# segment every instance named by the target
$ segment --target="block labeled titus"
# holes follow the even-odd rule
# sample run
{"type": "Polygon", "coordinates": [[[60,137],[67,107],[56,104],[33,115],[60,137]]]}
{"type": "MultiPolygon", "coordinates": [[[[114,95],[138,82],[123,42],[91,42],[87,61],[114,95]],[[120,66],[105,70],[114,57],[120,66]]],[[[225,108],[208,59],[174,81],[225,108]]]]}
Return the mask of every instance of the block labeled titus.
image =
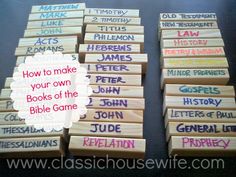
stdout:
{"type": "Polygon", "coordinates": [[[71,136],[70,140],[69,149],[70,153],[76,156],[76,155],[81,156],[90,156],[105,157],[108,155],[109,157],[124,158],[144,158],[146,144],[145,139],[141,139],[119,138],[99,137],[81,136],[71,136]]]}
{"type": "Polygon", "coordinates": [[[100,136],[109,137],[138,138],[142,138],[143,136],[143,126],[142,124],[130,123],[121,123],[103,122],[76,122],[78,123],[73,123],[72,127],[69,130],[69,135],[73,136],[77,135],[75,136],[100,136]]]}
{"type": "Polygon", "coordinates": [[[103,24],[112,25],[141,25],[141,18],[137,17],[138,18],[130,17],[111,17],[95,16],[85,16],[84,21],[84,22],[86,25],[89,24],[101,24],[105,25],[103,24]]]}
{"type": "Polygon", "coordinates": [[[179,20],[186,21],[184,20],[189,21],[204,21],[202,20],[211,21],[216,21],[217,19],[216,14],[214,13],[161,13],[160,16],[160,21],[168,21],[179,20]]]}
{"type": "Polygon", "coordinates": [[[96,25],[88,24],[86,27],[86,33],[108,33],[117,34],[115,33],[124,34],[144,34],[144,26],[134,26],[128,25],[130,26],[122,25],[96,25]]]}
{"type": "Polygon", "coordinates": [[[216,137],[196,136],[198,137],[190,136],[172,136],[169,142],[168,148],[169,150],[169,155],[173,155],[178,154],[178,156],[210,156],[214,157],[219,156],[236,156],[236,137],[216,137]]]}
{"type": "Polygon", "coordinates": [[[139,17],[139,10],[137,9],[114,9],[98,8],[86,8],[85,11],[85,16],[103,16],[120,17],[139,17]]]}

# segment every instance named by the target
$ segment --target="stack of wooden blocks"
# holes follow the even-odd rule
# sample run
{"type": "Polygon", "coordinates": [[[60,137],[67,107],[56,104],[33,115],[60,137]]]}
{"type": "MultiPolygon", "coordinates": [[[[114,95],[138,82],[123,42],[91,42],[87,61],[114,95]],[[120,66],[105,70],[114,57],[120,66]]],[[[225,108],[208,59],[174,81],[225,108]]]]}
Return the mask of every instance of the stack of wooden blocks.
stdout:
{"type": "Polygon", "coordinates": [[[88,114],[78,122],[73,124],[69,131],[70,138],[69,151],[74,155],[94,155],[103,157],[107,155],[111,157],[140,158],[144,158],[145,150],[145,139],[143,139],[143,113],[145,104],[143,92],[142,79],[142,74],[145,74],[147,61],[147,54],[142,53],[144,41],[144,28],[141,24],[141,20],[139,16],[139,10],[123,9],[114,9],[86,8],[84,21],[85,25],[85,33],[84,44],[80,45],[79,52],[80,61],[87,65],[90,78],[90,83],[93,90],[88,107],[88,114]]]}
{"type": "Polygon", "coordinates": [[[176,154],[183,156],[215,156],[236,155],[236,117],[235,92],[233,86],[226,86],[229,79],[228,64],[224,50],[224,43],[222,39],[220,30],[218,28],[216,14],[212,13],[189,13],[184,14],[162,13],[160,16],[160,28],[159,32],[161,49],[161,60],[162,72],[161,85],[164,90],[163,99],[163,116],[165,117],[166,137],[168,144],[170,156],[176,154]]]}
{"type": "MultiPolygon", "coordinates": [[[[85,3],[79,3],[75,4],[65,4],[51,5],[33,6],[29,19],[27,27],[24,34],[24,38],[19,39],[19,44],[15,51],[15,55],[17,58],[16,66],[17,66],[25,61],[26,56],[31,56],[38,52],[43,52],[47,50],[50,50],[54,52],[59,52],[72,54],[74,60],[78,60],[78,45],[82,42],[83,38],[82,34],[83,20],[85,7],[85,3]]],[[[57,156],[64,155],[65,143],[64,144],[65,136],[62,131],[45,132],[44,129],[36,130],[33,126],[29,126],[25,124],[24,120],[21,120],[13,108],[13,103],[10,99],[11,90],[10,89],[10,85],[12,81],[12,78],[6,78],[5,87],[1,92],[0,99],[1,97],[0,106],[0,151],[1,157],[16,157],[57,156]]]]}

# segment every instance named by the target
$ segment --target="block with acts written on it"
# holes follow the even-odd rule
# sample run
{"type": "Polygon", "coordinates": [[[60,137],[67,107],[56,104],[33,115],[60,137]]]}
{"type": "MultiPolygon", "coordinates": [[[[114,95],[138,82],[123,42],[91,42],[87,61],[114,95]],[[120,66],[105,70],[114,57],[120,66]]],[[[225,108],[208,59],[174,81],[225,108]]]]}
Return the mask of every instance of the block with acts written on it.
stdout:
{"type": "Polygon", "coordinates": [[[16,138],[4,139],[0,139],[0,158],[14,158],[18,157],[22,158],[29,157],[61,157],[62,154],[64,156],[64,145],[62,138],[58,137],[44,137],[24,138],[16,138]]]}
{"type": "Polygon", "coordinates": [[[97,8],[86,8],[85,11],[85,16],[103,16],[120,17],[139,17],[139,10],[137,9],[113,9],[97,8]]]}
{"type": "Polygon", "coordinates": [[[84,24],[101,24],[105,25],[103,24],[114,25],[141,25],[141,18],[137,17],[138,18],[130,17],[111,17],[95,16],[85,16],[84,20],[84,24]]]}
{"type": "Polygon", "coordinates": [[[105,157],[109,154],[109,157],[130,158],[144,158],[145,153],[145,149],[146,143],[144,139],[140,139],[120,138],[96,137],[84,136],[71,136],[70,140],[69,149],[70,153],[74,155],[83,156],[88,156],[88,155],[101,157],[105,157]]]}
{"type": "Polygon", "coordinates": [[[132,123],[122,123],[104,122],[76,122],[78,123],[73,123],[72,127],[69,130],[69,135],[72,136],[100,136],[109,137],[138,138],[142,138],[143,136],[143,126],[142,124],[132,123]]]}
{"type": "Polygon", "coordinates": [[[217,19],[216,14],[214,13],[161,13],[160,16],[160,21],[179,20],[186,21],[184,20],[189,21],[197,21],[201,20],[201,21],[205,20],[210,21],[216,21],[217,19]]]}
{"type": "Polygon", "coordinates": [[[86,33],[110,33],[115,34],[117,33],[122,34],[144,34],[144,26],[123,25],[96,25],[88,24],[86,27],[86,33]]]}
{"type": "Polygon", "coordinates": [[[211,157],[220,156],[236,156],[236,137],[210,137],[196,136],[198,137],[190,136],[172,136],[169,142],[168,148],[169,152],[169,156],[170,155],[178,154],[178,156],[213,156],[211,157]]]}

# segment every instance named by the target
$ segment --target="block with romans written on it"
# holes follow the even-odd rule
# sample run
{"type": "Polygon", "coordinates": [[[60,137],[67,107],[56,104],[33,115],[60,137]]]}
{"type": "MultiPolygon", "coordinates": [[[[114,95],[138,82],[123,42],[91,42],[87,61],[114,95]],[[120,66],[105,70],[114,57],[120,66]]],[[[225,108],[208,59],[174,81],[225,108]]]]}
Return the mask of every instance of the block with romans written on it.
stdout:
{"type": "Polygon", "coordinates": [[[139,17],[139,10],[137,9],[112,9],[96,8],[86,8],[85,11],[85,16],[104,16],[121,17],[139,17]]]}
{"type": "Polygon", "coordinates": [[[229,79],[229,74],[228,69],[162,69],[161,84],[161,88],[163,88],[165,84],[201,84],[205,85],[209,84],[214,85],[226,85],[229,79]]]}
{"type": "Polygon", "coordinates": [[[69,130],[69,135],[74,136],[74,135],[83,136],[100,136],[109,137],[138,138],[142,138],[143,136],[143,125],[138,123],[123,123],[103,122],[76,122],[78,123],[73,123],[72,127],[69,130]]]}
{"type": "Polygon", "coordinates": [[[112,25],[141,25],[141,18],[137,17],[138,18],[130,17],[110,17],[94,16],[85,16],[84,21],[84,23],[85,25],[90,24],[100,24],[105,25],[103,24],[112,25]]]}
{"type": "Polygon", "coordinates": [[[0,158],[12,158],[21,157],[19,158],[26,157],[61,157],[61,155],[64,155],[64,144],[62,138],[58,136],[59,137],[43,137],[23,138],[16,138],[4,139],[0,139],[0,158]]]}
{"type": "Polygon", "coordinates": [[[175,96],[166,96],[164,97],[163,106],[163,117],[168,108],[180,108],[184,109],[188,108],[193,109],[207,109],[222,110],[234,110],[236,107],[235,100],[234,98],[230,98],[212,97],[201,97],[175,96]]]}
{"type": "Polygon", "coordinates": [[[82,136],[71,136],[70,141],[69,147],[69,151],[74,155],[83,156],[88,156],[88,155],[101,157],[105,157],[109,154],[109,157],[130,158],[144,158],[146,144],[145,139],[141,139],[119,138],[98,137],[82,136]]]}
{"type": "Polygon", "coordinates": [[[31,13],[36,13],[58,11],[77,11],[81,10],[84,11],[86,7],[85,3],[74,3],[72,4],[62,4],[46,5],[40,5],[32,6],[31,13]]]}
{"type": "Polygon", "coordinates": [[[86,27],[86,33],[110,33],[117,34],[115,33],[124,34],[144,34],[144,26],[139,26],[127,25],[96,25],[88,24],[86,27]]]}
{"type": "Polygon", "coordinates": [[[172,21],[176,20],[180,21],[179,20],[183,21],[187,20],[185,21],[216,21],[217,19],[216,14],[214,13],[161,13],[160,16],[160,21],[172,21]]]}
{"type": "Polygon", "coordinates": [[[198,137],[190,136],[172,136],[169,142],[169,147],[168,145],[169,150],[169,154],[172,155],[178,154],[178,156],[230,156],[236,156],[236,137],[208,137],[196,136],[198,137]]]}
{"type": "Polygon", "coordinates": [[[211,69],[216,68],[227,68],[229,67],[227,59],[224,57],[207,57],[209,58],[201,57],[192,58],[163,58],[163,60],[159,61],[163,64],[162,65],[161,67],[165,69],[165,68],[174,69],[180,69],[189,68],[187,69],[194,68],[207,68],[211,69]]]}
{"type": "Polygon", "coordinates": [[[207,96],[214,97],[230,97],[234,98],[235,96],[235,91],[233,86],[228,86],[210,85],[194,85],[176,84],[167,84],[165,85],[164,94],[166,96],[194,96],[199,97],[197,96],[205,97],[209,97],[207,96]]]}

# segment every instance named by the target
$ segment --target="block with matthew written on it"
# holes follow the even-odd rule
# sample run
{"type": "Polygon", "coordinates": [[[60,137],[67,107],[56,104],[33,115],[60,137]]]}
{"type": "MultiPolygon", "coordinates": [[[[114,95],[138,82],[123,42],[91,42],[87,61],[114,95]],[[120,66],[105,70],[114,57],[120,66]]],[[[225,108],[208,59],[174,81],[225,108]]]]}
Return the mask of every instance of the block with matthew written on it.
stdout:
{"type": "Polygon", "coordinates": [[[208,84],[215,85],[226,85],[229,79],[229,74],[228,69],[162,69],[161,83],[161,87],[163,88],[165,84],[199,84],[210,85],[208,84]]]}
{"type": "Polygon", "coordinates": [[[160,21],[171,21],[169,20],[173,21],[175,20],[188,21],[206,21],[204,20],[211,21],[216,21],[217,19],[216,14],[214,13],[161,13],[160,16],[160,21]]]}
{"type": "Polygon", "coordinates": [[[139,17],[139,10],[137,9],[113,9],[97,8],[86,8],[85,11],[85,16],[104,16],[125,17],[139,17]]]}
{"type": "Polygon", "coordinates": [[[191,136],[172,136],[169,142],[169,147],[168,145],[169,150],[169,154],[172,155],[178,154],[178,156],[229,156],[236,156],[236,137],[211,137],[205,136],[207,137],[199,136],[195,136],[197,137],[191,136]]]}
{"type": "Polygon", "coordinates": [[[163,114],[164,116],[168,108],[180,108],[184,109],[188,108],[197,109],[207,109],[222,110],[233,110],[236,108],[235,99],[236,98],[230,98],[212,97],[198,97],[180,96],[166,96],[164,97],[163,108],[163,114]]]}
{"type": "Polygon", "coordinates": [[[80,136],[71,136],[70,140],[69,149],[70,153],[74,155],[83,156],[88,156],[88,155],[101,157],[105,157],[108,155],[109,157],[126,158],[144,158],[146,144],[145,139],[140,139],[122,138],[102,137],[80,136]]]}

